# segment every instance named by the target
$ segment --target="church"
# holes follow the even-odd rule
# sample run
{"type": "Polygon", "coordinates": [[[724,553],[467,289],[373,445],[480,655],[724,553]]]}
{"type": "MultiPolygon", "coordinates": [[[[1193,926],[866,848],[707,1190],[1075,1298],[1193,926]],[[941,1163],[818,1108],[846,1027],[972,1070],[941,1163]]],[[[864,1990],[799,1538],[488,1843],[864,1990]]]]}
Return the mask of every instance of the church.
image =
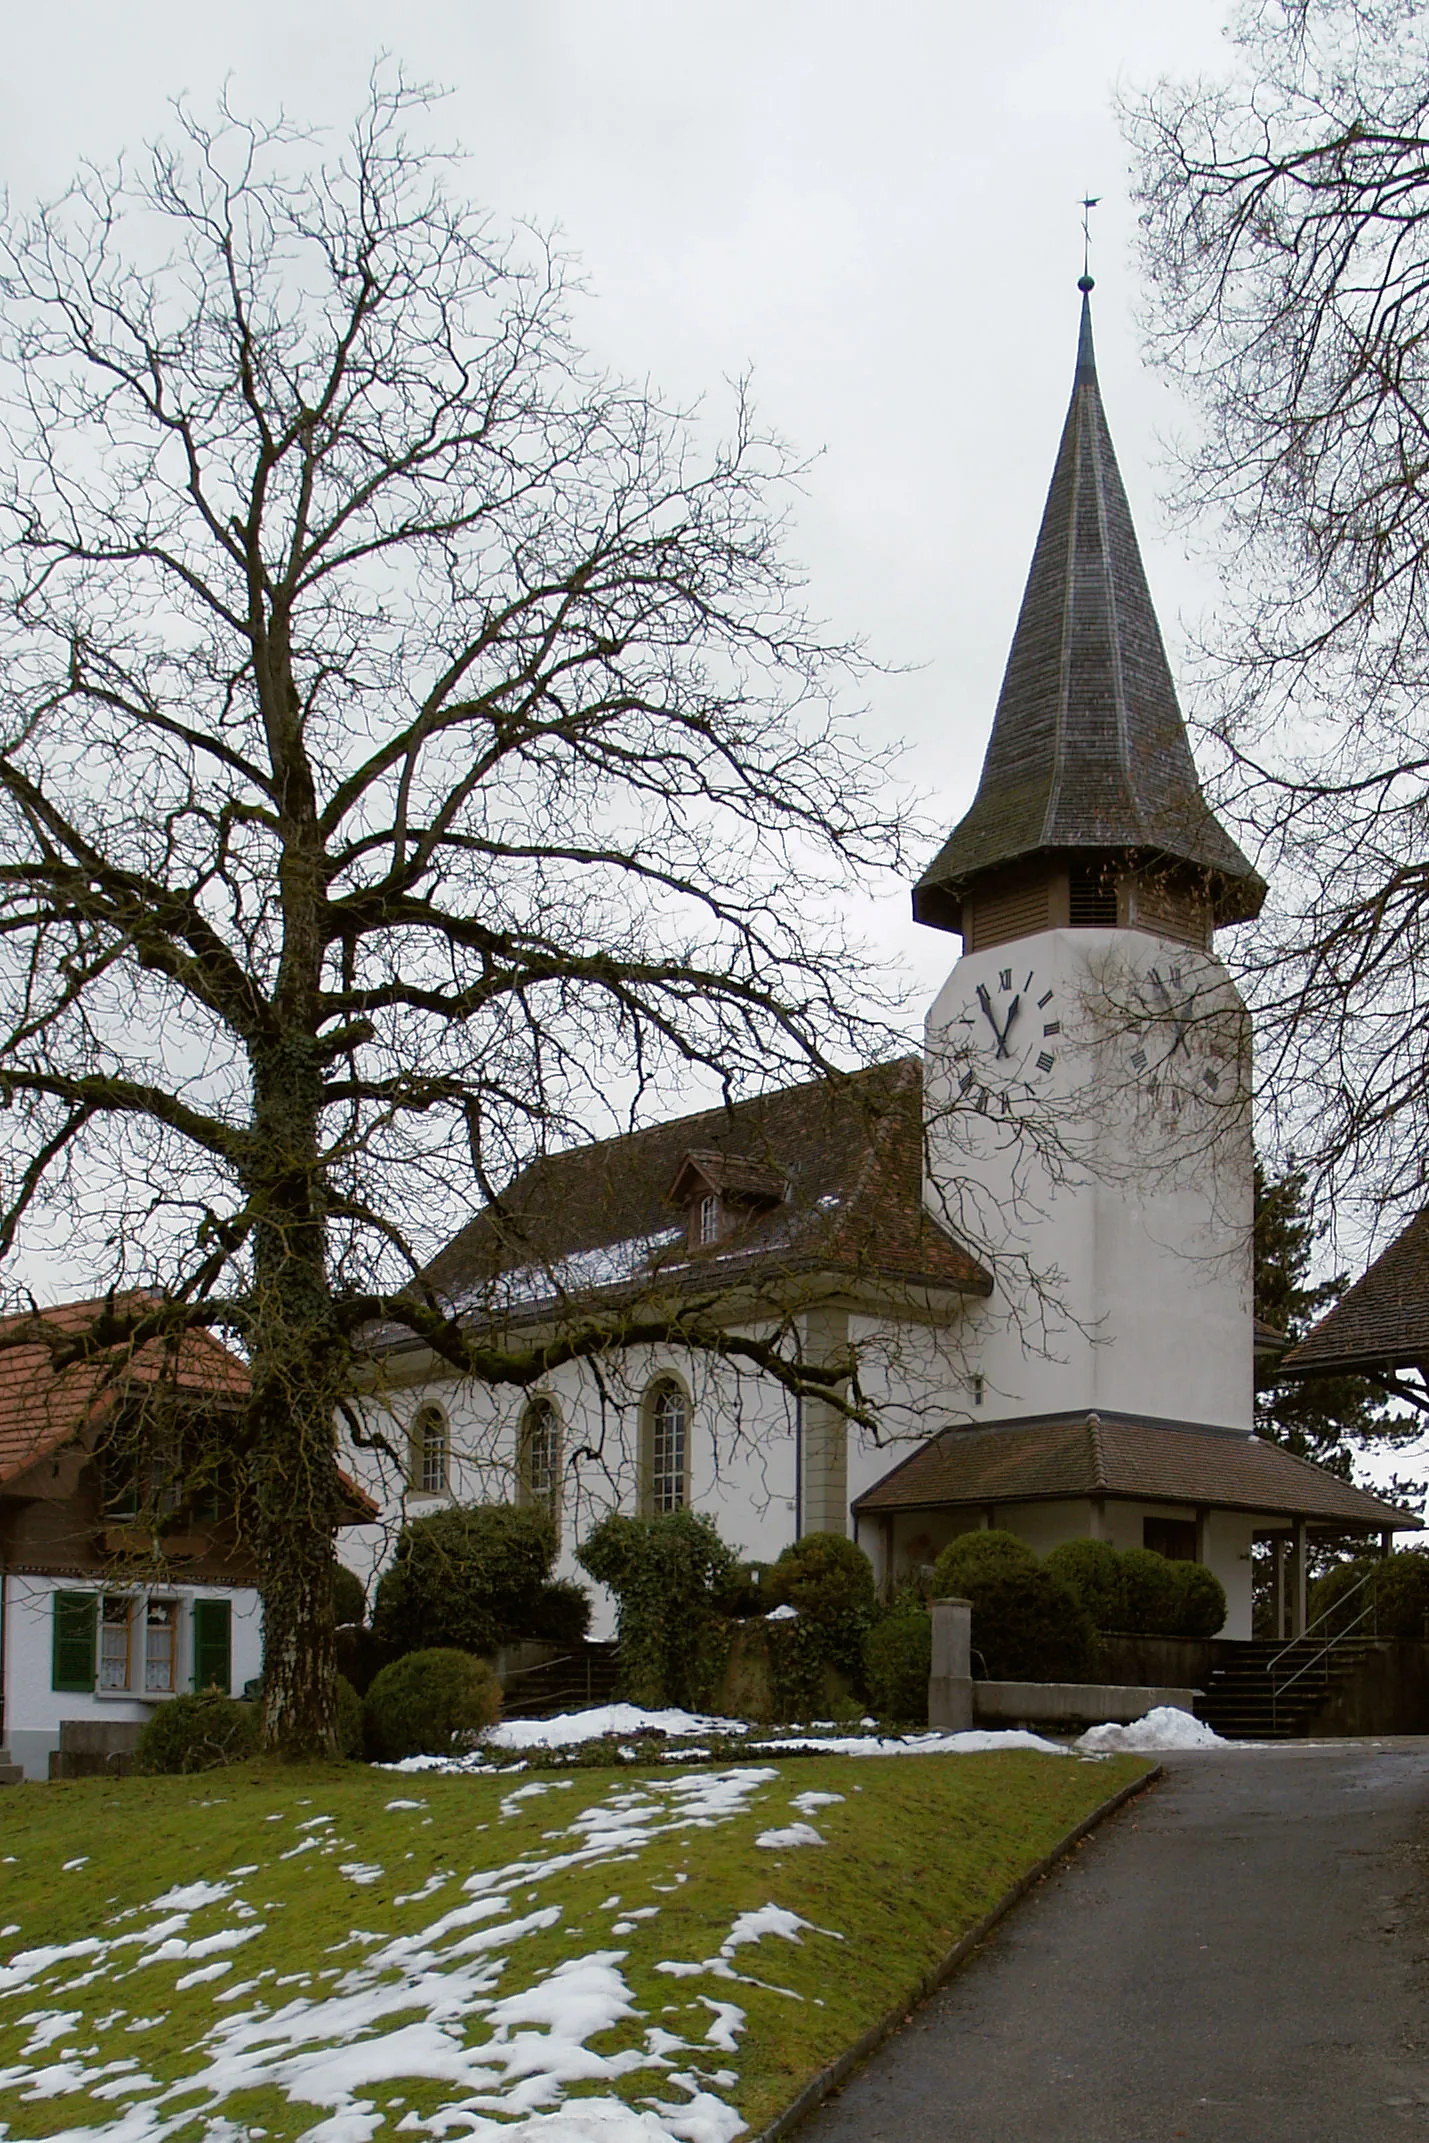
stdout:
{"type": "MultiPolygon", "coordinates": [[[[349,1462],[383,1516],[344,1532],[341,1553],[367,1581],[388,1557],[399,1523],[449,1499],[540,1502],[558,1523],[562,1575],[580,1576],[574,1547],[607,1511],[705,1511],[748,1561],[767,1562],[806,1531],[848,1532],[868,1551],[885,1591],[916,1575],[956,1533],[995,1524],[1044,1550],[1085,1535],[1205,1562],[1226,1587],[1226,1638],[1251,1637],[1252,1543],[1271,1544],[1286,1637],[1305,1627],[1306,1545],[1314,1533],[1389,1539],[1418,1520],[1255,1435],[1249,1020],[1214,938],[1258,912],[1267,889],[1203,799],[1099,393],[1086,276],[1073,387],[976,797],[912,892],[915,921],[961,940],[961,953],[928,1013],[922,1054],[763,1095],[541,1159],[455,1237],[426,1275],[438,1294],[489,1337],[539,1335],[599,1315],[612,1344],[524,1392],[460,1378],[409,1338],[377,1335],[349,1462]],[[789,1358],[824,1372],[822,1392],[776,1371],[789,1358]]],[[[609,1602],[597,1600],[596,1633],[610,1630],[609,1602]]]]}

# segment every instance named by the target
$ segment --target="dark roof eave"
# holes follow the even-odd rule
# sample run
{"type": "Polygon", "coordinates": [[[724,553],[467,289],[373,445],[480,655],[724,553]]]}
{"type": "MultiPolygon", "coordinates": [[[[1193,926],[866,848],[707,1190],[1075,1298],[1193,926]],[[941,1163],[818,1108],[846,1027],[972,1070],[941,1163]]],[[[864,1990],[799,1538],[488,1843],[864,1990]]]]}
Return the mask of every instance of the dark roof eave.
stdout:
{"type": "MultiPolygon", "coordinates": [[[[961,930],[962,897],[981,878],[1044,861],[1050,864],[1084,855],[1085,850],[1062,844],[1036,844],[1012,850],[992,864],[970,863],[965,870],[949,870],[938,857],[913,888],[911,899],[914,922],[949,931],[961,930]]],[[[1140,843],[1126,842],[1120,850],[1128,863],[1183,871],[1202,878],[1210,890],[1216,926],[1231,925],[1257,918],[1268,895],[1268,884],[1254,870],[1242,875],[1189,856],[1140,843]]]]}
{"type": "MultiPolygon", "coordinates": [[[[985,1509],[1034,1502],[1072,1502],[1098,1500],[1133,1503],[1176,1504],[1190,1509],[1205,1507],[1205,1498],[1167,1492],[1088,1487],[1078,1492],[1064,1488],[1043,1491],[1021,1490],[998,1497],[939,1498],[922,1502],[876,1502],[877,1486],[852,1502],[853,1512],[873,1516],[923,1513],[946,1509],[985,1509]]],[[[1252,1514],[1261,1513],[1289,1518],[1303,1514],[1307,1523],[1331,1531],[1424,1530],[1425,1520],[1368,1496],[1376,1511],[1361,1518],[1275,1510],[1265,1502],[1218,1498],[1213,1508],[1252,1514]]]]}
{"type": "MultiPolygon", "coordinates": [[[[975,1266],[977,1277],[964,1278],[810,1254],[801,1258],[781,1260],[775,1270],[761,1273],[755,1260],[740,1266],[721,1264],[718,1289],[700,1274],[713,1268],[670,1271],[670,1286],[656,1293],[646,1284],[621,1283],[567,1297],[545,1296],[499,1315],[470,1312],[457,1321],[465,1332],[541,1327],[560,1317],[587,1317],[594,1313],[647,1303],[654,1309],[672,1294],[746,1293],[752,1284],[765,1283],[764,1300],[771,1310],[784,1306],[774,1302],[770,1281],[804,1282],[821,1275],[840,1288],[876,1280],[889,1291],[987,1299],[995,1288],[991,1276],[975,1266]]],[[[431,1350],[429,1341],[408,1330],[388,1343],[368,1350],[370,1359],[431,1350]]],[[[752,1305],[740,1304],[739,1321],[759,1306],[757,1299],[752,1305]]]]}

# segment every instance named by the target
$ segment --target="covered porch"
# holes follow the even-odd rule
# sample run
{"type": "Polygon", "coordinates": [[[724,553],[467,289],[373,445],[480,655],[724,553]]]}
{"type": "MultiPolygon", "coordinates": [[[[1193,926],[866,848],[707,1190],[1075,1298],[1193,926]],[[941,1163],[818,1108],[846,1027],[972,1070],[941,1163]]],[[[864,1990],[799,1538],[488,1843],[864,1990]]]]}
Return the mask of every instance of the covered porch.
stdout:
{"type": "Polygon", "coordinates": [[[1289,1640],[1307,1627],[1308,1546],[1315,1536],[1358,1537],[1387,1551],[1396,1532],[1421,1530],[1419,1518],[1250,1433],[1181,1422],[1079,1412],[946,1430],[893,1468],[854,1503],[855,1537],[870,1556],[884,1596],[912,1581],[955,1535],[992,1525],[1016,1533],[1041,1555],[1065,1540],[1089,1536],[1203,1563],[1219,1577],[1227,1596],[1226,1639],[1248,1641],[1253,1635],[1253,1553],[1257,1539],[1271,1542],[1276,1625],[1289,1640]]]}

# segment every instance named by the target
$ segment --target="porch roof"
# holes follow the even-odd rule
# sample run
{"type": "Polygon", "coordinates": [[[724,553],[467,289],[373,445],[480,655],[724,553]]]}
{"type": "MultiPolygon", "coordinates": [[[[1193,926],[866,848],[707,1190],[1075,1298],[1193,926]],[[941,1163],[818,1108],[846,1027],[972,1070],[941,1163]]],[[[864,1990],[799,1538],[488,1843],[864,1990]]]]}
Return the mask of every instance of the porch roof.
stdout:
{"type": "Polygon", "coordinates": [[[946,1430],[906,1458],[854,1502],[858,1514],[1074,1498],[1106,1497],[1268,1513],[1372,1531],[1421,1529],[1420,1519],[1251,1433],[1122,1415],[1077,1412],[946,1430]]]}

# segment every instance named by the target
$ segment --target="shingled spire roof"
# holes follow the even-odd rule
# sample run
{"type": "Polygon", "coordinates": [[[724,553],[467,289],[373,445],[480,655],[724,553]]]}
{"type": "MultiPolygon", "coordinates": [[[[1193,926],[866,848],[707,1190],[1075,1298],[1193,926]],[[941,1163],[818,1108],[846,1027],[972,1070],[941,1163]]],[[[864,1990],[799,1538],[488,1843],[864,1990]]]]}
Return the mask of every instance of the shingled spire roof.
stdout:
{"type": "Polygon", "coordinates": [[[981,874],[1042,855],[1111,851],[1193,869],[1207,885],[1218,921],[1241,920],[1258,912],[1265,887],[1202,797],[1108,428],[1096,374],[1086,276],[1072,395],[975,801],[914,890],[914,917],[937,927],[958,929],[962,892],[981,874]]]}

